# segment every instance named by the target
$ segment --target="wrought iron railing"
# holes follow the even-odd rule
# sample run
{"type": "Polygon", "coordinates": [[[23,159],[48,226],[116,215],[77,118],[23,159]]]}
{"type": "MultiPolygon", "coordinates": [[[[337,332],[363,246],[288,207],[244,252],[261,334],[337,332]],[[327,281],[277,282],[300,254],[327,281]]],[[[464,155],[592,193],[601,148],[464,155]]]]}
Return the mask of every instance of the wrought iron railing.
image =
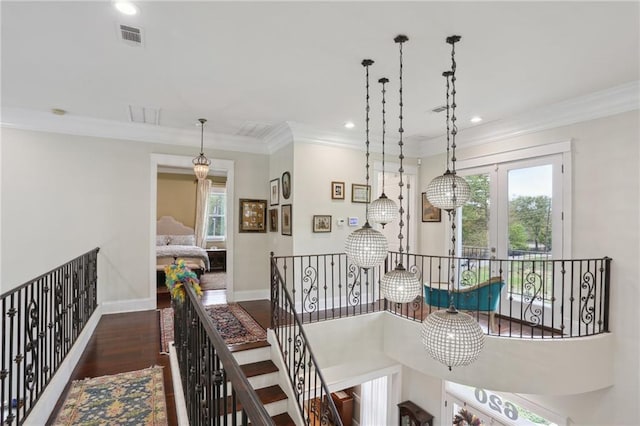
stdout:
{"type": "Polygon", "coordinates": [[[71,261],[20,286],[0,296],[2,313],[0,321],[1,332],[0,387],[0,424],[23,424],[34,406],[57,371],[97,307],[97,254],[100,248],[96,248],[71,261]]]}
{"type": "Polygon", "coordinates": [[[224,341],[211,322],[202,304],[190,286],[186,286],[186,296],[183,302],[173,301],[174,315],[174,342],[180,367],[181,379],[190,425],[249,425],[269,425],[274,423],[224,341]]]}
{"type": "Polygon", "coordinates": [[[306,425],[314,425],[318,424],[342,426],[343,424],[337,413],[337,410],[303,328],[301,319],[296,310],[294,302],[278,269],[277,258],[271,253],[271,326],[277,339],[291,385],[295,393],[299,410],[306,425]]]}
{"type": "Polygon", "coordinates": [[[275,285],[273,281],[275,272],[279,273],[295,307],[299,319],[304,323],[385,310],[415,321],[421,321],[434,310],[447,308],[452,295],[457,308],[472,313],[488,334],[507,337],[530,338],[562,338],[588,336],[609,331],[610,258],[561,260],[539,259],[493,259],[466,257],[451,257],[404,254],[403,263],[406,268],[416,273],[424,287],[423,292],[414,302],[406,304],[390,303],[379,297],[379,281],[385,271],[394,269],[400,255],[396,252],[390,252],[386,262],[381,266],[365,271],[350,263],[345,254],[332,254],[274,257],[271,262],[278,268],[272,271],[272,293],[275,285]],[[451,261],[454,267],[453,293],[449,293],[451,261]]]}

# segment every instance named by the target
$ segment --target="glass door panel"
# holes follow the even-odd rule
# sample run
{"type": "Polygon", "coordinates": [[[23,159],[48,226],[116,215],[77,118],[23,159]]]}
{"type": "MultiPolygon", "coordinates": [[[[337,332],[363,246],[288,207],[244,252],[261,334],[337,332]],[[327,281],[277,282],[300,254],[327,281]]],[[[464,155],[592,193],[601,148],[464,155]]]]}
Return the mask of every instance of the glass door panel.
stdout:
{"type": "Polygon", "coordinates": [[[512,293],[532,297],[550,299],[552,292],[552,273],[551,262],[545,262],[552,259],[553,213],[553,167],[550,163],[538,166],[519,168],[510,168],[506,170],[508,192],[508,232],[507,251],[508,259],[520,262],[509,262],[509,288],[512,293]],[[516,263],[518,268],[512,268],[516,263]]]}
{"type": "Polygon", "coordinates": [[[460,287],[472,286],[487,280],[498,271],[492,271],[493,267],[490,260],[495,259],[496,251],[496,229],[495,225],[496,215],[492,210],[495,202],[490,195],[496,191],[491,187],[495,186],[496,180],[491,171],[482,171],[478,170],[462,175],[469,184],[471,189],[471,196],[469,201],[461,208],[459,224],[459,233],[458,237],[459,245],[457,249],[458,256],[466,259],[462,260],[460,266],[460,287]]]}

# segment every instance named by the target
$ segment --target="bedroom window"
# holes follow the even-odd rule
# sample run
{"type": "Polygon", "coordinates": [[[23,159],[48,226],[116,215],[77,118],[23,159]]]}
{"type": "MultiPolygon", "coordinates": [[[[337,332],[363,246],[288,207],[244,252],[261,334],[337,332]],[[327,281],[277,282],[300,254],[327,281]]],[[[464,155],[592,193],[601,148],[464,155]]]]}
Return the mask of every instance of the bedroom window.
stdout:
{"type": "Polygon", "coordinates": [[[223,186],[217,186],[214,184],[211,189],[209,196],[207,227],[207,240],[213,240],[222,241],[226,240],[226,188],[223,186]]]}

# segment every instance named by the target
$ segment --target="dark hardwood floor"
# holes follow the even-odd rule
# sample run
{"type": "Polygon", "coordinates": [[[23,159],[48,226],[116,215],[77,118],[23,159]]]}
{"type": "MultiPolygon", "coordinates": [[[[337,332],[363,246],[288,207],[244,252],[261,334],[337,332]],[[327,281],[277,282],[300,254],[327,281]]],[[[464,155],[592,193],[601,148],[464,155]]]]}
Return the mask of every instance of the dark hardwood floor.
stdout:
{"type": "MultiPolygon", "coordinates": [[[[105,315],[101,319],[82,356],[71,377],[71,381],[143,369],[156,365],[164,367],[163,372],[169,425],[177,425],[177,419],[169,356],[160,353],[160,341],[159,312],[155,310],[139,312],[105,315]]],[[[266,300],[242,302],[239,304],[266,330],[270,323],[270,302],[266,300]]],[[[203,304],[211,304],[226,303],[225,290],[209,290],[203,296],[203,304]]],[[[53,410],[47,424],[53,423],[69,391],[71,382],[69,382],[53,410]]],[[[232,352],[269,345],[266,341],[229,346],[232,352]]],[[[160,290],[158,294],[158,310],[170,306],[170,298],[168,292],[160,290]]]]}
{"type": "MultiPolygon", "coordinates": [[[[170,425],[177,425],[177,420],[169,356],[160,353],[160,343],[159,314],[157,310],[119,314],[104,315],[99,322],[79,362],[71,376],[71,380],[80,380],[85,378],[102,376],[143,369],[156,365],[164,367],[163,372],[167,409],[168,421],[170,425]]],[[[48,424],[53,423],[57,414],[60,410],[72,383],[69,383],[52,412],[48,424]]]]}

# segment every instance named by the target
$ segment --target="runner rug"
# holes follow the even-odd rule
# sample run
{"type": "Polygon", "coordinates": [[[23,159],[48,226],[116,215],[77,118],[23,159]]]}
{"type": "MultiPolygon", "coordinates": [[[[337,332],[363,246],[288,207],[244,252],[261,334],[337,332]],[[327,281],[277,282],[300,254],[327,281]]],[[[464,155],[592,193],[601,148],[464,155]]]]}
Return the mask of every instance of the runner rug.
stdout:
{"type": "Polygon", "coordinates": [[[131,424],[153,426],[167,425],[167,415],[163,379],[162,367],[152,367],[147,369],[113,375],[74,381],[62,408],[55,421],[54,426],[81,425],[131,424]]]}
{"type": "MultiPolygon", "coordinates": [[[[204,306],[215,327],[221,336],[228,345],[232,345],[266,340],[266,332],[239,304],[230,304],[226,305],[214,305],[204,306]]],[[[160,320],[161,330],[161,352],[168,352],[169,344],[173,339],[173,308],[166,308],[161,310],[160,320]]]]}

